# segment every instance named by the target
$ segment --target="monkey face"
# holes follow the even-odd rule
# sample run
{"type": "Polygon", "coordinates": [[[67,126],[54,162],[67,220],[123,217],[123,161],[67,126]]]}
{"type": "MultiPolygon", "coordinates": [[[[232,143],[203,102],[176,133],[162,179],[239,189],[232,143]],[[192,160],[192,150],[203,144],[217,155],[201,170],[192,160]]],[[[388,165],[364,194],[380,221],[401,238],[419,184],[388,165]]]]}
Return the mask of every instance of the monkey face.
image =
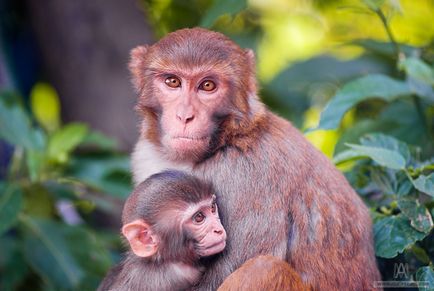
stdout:
{"type": "Polygon", "coordinates": [[[223,251],[226,245],[226,239],[227,237],[226,232],[221,223],[219,217],[215,196],[212,199],[203,201],[191,208],[187,211],[188,217],[184,224],[189,237],[191,237],[194,242],[194,247],[196,254],[200,257],[205,257],[213,255],[223,251]]]}
{"type": "Polygon", "coordinates": [[[192,74],[186,75],[180,72],[158,75],[154,80],[155,93],[162,110],[160,122],[161,130],[161,142],[163,146],[170,155],[176,159],[192,158],[197,159],[209,150],[211,141],[217,127],[216,123],[213,117],[224,105],[227,92],[227,87],[224,79],[218,77],[210,71],[200,72],[193,72],[192,74]]]}
{"type": "Polygon", "coordinates": [[[198,28],[181,30],[168,35],[152,46],[141,46],[132,50],[129,67],[132,73],[134,85],[140,94],[137,108],[146,121],[142,130],[146,138],[157,146],[170,160],[196,162],[219,147],[227,144],[227,140],[236,135],[239,130],[247,126],[249,118],[252,118],[250,96],[256,96],[256,83],[254,75],[254,54],[249,50],[243,50],[222,34],[198,28]]]}

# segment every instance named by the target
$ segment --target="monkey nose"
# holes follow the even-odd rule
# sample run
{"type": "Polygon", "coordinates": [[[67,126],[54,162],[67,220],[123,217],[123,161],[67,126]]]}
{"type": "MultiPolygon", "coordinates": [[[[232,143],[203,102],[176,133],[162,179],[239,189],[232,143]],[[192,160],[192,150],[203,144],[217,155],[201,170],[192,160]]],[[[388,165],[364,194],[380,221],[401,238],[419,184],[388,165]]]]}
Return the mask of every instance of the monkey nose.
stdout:
{"type": "Polygon", "coordinates": [[[219,235],[221,235],[223,232],[223,230],[221,229],[215,229],[214,232],[219,235]]]}
{"type": "Polygon", "coordinates": [[[194,119],[194,115],[192,114],[186,115],[188,114],[178,114],[176,115],[178,120],[184,123],[188,123],[194,119]]]}

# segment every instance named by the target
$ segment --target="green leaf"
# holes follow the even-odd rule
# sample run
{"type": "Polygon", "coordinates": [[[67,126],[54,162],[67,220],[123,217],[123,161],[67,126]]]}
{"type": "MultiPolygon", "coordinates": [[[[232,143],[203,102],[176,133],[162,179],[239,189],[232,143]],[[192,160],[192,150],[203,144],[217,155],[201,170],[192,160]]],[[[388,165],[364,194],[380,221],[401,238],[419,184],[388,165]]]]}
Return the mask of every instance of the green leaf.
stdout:
{"type": "Polygon", "coordinates": [[[433,197],[434,197],[434,173],[431,173],[429,176],[421,175],[415,180],[412,180],[412,182],[416,189],[433,197]]]}
{"type": "Polygon", "coordinates": [[[91,186],[104,191],[105,192],[119,198],[126,198],[129,194],[131,190],[131,182],[129,162],[129,158],[126,156],[96,156],[94,157],[75,158],[71,160],[71,165],[69,169],[68,174],[91,186]]]}
{"type": "Polygon", "coordinates": [[[398,65],[400,69],[404,70],[407,74],[415,79],[423,82],[430,85],[434,85],[434,71],[432,67],[431,67],[420,59],[415,57],[410,57],[404,59],[400,61],[398,65]]]}
{"type": "Polygon", "coordinates": [[[13,226],[17,219],[19,213],[22,207],[22,192],[17,186],[13,185],[6,185],[2,182],[0,185],[0,235],[6,231],[13,226]]]}
{"type": "Polygon", "coordinates": [[[411,228],[410,221],[402,215],[398,215],[396,216],[390,216],[377,220],[374,225],[374,235],[376,255],[385,258],[393,258],[415,242],[423,239],[427,234],[418,231],[412,227],[411,228]]]}
{"type": "Polygon", "coordinates": [[[29,117],[22,107],[17,104],[6,104],[7,99],[0,95],[0,138],[4,139],[12,145],[21,146],[27,149],[42,150],[45,144],[45,135],[40,131],[33,128],[29,117]]]}
{"type": "Polygon", "coordinates": [[[214,1],[213,5],[208,9],[206,13],[201,20],[200,26],[207,28],[210,28],[220,16],[228,14],[232,16],[238,13],[243,10],[247,7],[247,0],[223,0],[221,1],[214,1]]]}
{"type": "Polygon", "coordinates": [[[54,131],[59,127],[60,123],[60,104],[58,95],[54,88],[50,85],[46,83],[37,83],[32,89],[30,95],[30,103],[32,111],[36,119],[43,127],[49,131],[54,131]]]}
{"type": "Polygon", "coordinates": [[[41,175],[42,170],[46,161],[46,156],[44,152],[40,151],[29,150],[27,153],[26,157],[27,167],[29,172],[30,180],[33,182],[38,181],[41,175]]]}
{"type": "Polygon", "coordinates": [[[84,270],[87,275],[92,274],[102,276],[105,274],[113,263],[109,253],[98,235],[91,230],[85,227],[77,226],[71,227],[63,228],[63,235],[66,239],[69,248],[73,256],[84,270]]]}
{"type": "Polygon", "coordinates": [[[427,208],[423,205],[421,205],[417,199],[411,197],[404,199],[398,199],[398,205],[403,214],[410,219],[411,225],[417,230],[422,232],[427,233],[432,229],[433,225],[433,221],[431,216],[427,208]]]}
{"type": "Polygon", "coordinates": [[[365,156],[356,151],[352,150],[344,150],[346,151],[342,151],[333,157],[333,163],[336,165],[342,164],[342,163],[350,161],[359,159],[364,157],[365,156]]]}
{"type": "Polygon", "coordinates": [[[389,172],[385,171],[383,169],[375,167],[372,167],[371,170],[371,175],[370,175],[372,180],[379,188],[383,193],[388,194],[394,194],[394,188],[392,184],[394,181],[393,175],[392,177],[389,172]]]}
{"type": "Polygon", "coordinates": [[[378,74],[376,75],[369,75],[355,80],[344,85],[329,102],[321,114],[319,125],[316,129],[334,129],[338,127],[341,120],[346,112],[351,108],[360,102],[369,99],[378,98],[390,102],[401,96],[411,94],[412,92],[407,83],[395,80],[387,76],[378,74]]]}
{"type": "Polygon", "coordinates": [[[2,254],[0,257],[0,287],[2,291],[8,291],[19,290],[18,286],[25,280],[25,278],[29,273],[29,268],[21,252],[19,247],[21,246],[20,241],[10,236],[7,236],[0,238],[0,249],[2,250],[2,254]]]}
{"type": "Polygon", "coordinates": [[[106,150],[114,151],[117,147],[117,141],[114,139],[103,134],[103,133],[97,131],[93,131],[86,135],[86,136],[84,140],[82,141],[82,145],[86,146],[84,145],[96,146],[101,149],[106,150]]]}
{"type": "Polygon", "coordinates": [[[67,240],[62,234],[62,229],[67,226],[48,220],[38,219],[22,215],[20,219],[26,230],[24,237],[24,252],[26,259],[30,264],[34,271],[38,273],[43,278],[47,279],[51,285],[55,286],[59,289],[72,289],[79,284],[84,275],[82,270],[75,260],[67,246],[67,240]]]}
{"type": "Polygon", "coordinates": [[[85,124],[77,123],[70,123],[54,133],[50,138],[48,146],[48,153],[49,157],[61,163],[66,162],[69,153],[77,147],[85,138],[88,132],[88,128],[85,124]]]}
{"type": "Polygon", "coordinates": [[[404,169],[406,164],[404,157],[399,153],[395,151],[390,150],[378,147],[363,146],[359,145],[351,144],[346,144],[350,147],[356,152],[363,156],[369,157],[380,165],[386,167],[397,170],[404,169]]]}
{"type": "Polygon", "coordinates": [[[426,267],[419,268],[416,273],[416,279],[419,285],[419,290],[422,291],[433,291],[434,289],[434,272],[431,266],[424,266],[426,267]]]}
{"type": "Polygon", "coordinates": [[[385,0],[363,0],[364,3],[371,9],[375,11],[379,10],[383,4],[384,4],[385,0]]]}
{"type": "Polygon", "coordinates": [[[376,147],[382,148],[390,150],[397,152],[402,155],[407,163],[409,162],[411,158],[410,151],[407,144],[396,139],[394,137],[379,133],[373,133],[364,136],[360,139],[360,143],[365,146],[376,147]]]}

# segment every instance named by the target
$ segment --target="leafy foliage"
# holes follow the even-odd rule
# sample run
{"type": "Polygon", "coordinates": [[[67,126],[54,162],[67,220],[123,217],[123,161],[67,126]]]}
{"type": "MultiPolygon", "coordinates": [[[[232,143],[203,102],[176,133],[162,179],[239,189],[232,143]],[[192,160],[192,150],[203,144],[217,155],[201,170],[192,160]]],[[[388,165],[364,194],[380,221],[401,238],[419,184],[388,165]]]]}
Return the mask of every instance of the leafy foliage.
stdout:
{"type": "MultiPolygon", "coordinates": [[[[1,124],[0,137],[15,148],[5,181],[0,183],[0,248],[10,256],[0,259],[0,289],[5,290],[26,289],[39,290],[95,290],[101,278],[113,263],[113,255],[106,249],[111,249],[115,255],[119,253],[119,239],[117,233],[111,233],[114,240],[100,233],[89,211],[97,209],[112,215],[119,215],[123,200],[130,190],[130,180],[128,158],[113,151],[113,141],[97,132],[92,132],[85,124],[71,123],[60,127],[60,119],[51,124],[60,112],[51,112],[48,120],[39,105],[33,104],[31,108],[35,111],[36,123],[22,105],[21,99],[13,93],[1,92],[0,97],[1,124]],[[105,198],[101,192],[114,193],[112,199],[105,198]]],[[[50,102],[57,105],[58,101],[51,93],[50,102]]]]}

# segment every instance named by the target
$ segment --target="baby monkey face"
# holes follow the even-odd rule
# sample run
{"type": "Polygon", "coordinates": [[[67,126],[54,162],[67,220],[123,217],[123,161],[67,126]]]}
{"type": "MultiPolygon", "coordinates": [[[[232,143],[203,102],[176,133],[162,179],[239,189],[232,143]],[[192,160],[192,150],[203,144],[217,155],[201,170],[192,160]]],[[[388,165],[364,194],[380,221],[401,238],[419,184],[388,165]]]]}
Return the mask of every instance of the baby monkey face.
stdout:
{"type": "Polygon", "coordinates": [[[184,227],[189,236],[193,239],[196,252],[200,257],[206,257],[222,252],[226,245],[226,232],[220,221],[215,195],[212,195],[212,197],[190,206],[186,209],[184,217],[184,227]]]}

